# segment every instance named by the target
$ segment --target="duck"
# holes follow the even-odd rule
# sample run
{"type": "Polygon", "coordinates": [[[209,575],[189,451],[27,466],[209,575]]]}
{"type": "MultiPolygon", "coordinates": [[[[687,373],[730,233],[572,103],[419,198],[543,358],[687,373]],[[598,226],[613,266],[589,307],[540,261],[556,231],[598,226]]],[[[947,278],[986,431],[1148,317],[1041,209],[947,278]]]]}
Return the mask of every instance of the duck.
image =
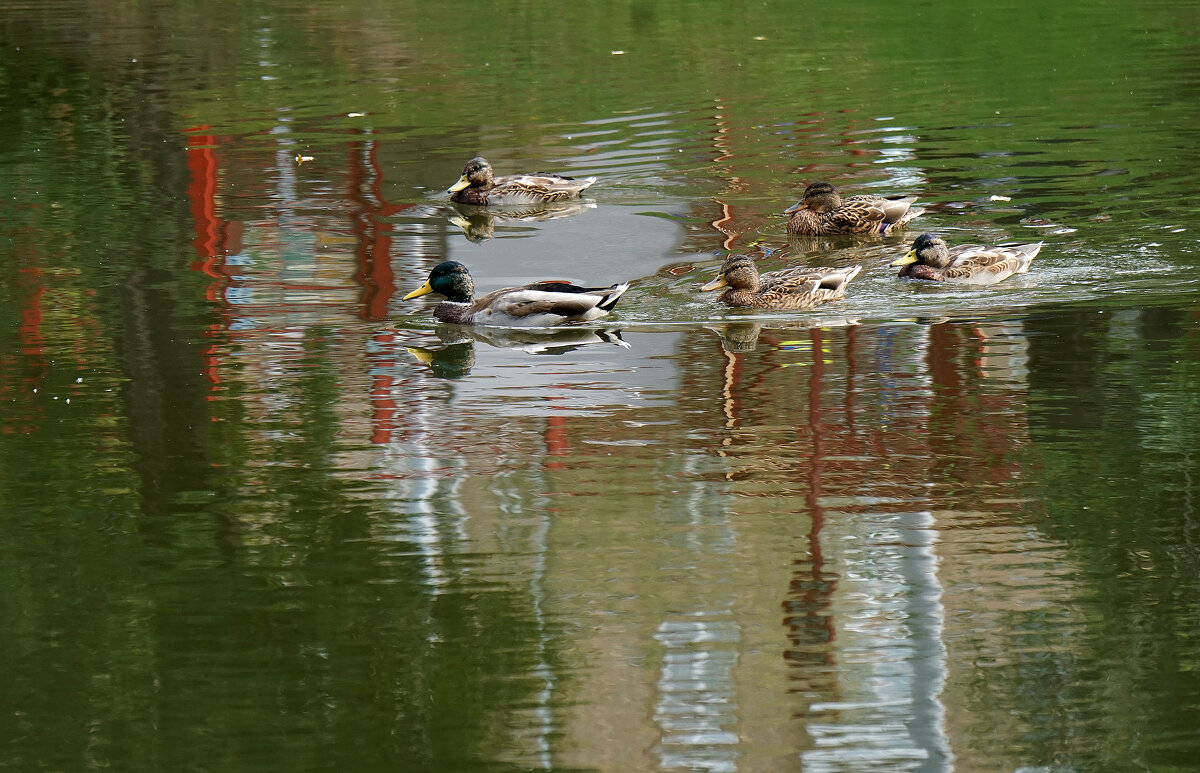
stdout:
{"type": "Polygon", "coordinates": [[[902,228],[910,221],[924,212],[923,208],[912,208],[917,196],[890,197],[862,194],[842,198],[833,185],[827,182],[819,182],[808,185],[801,200],[783,212],[790,216],[787,225],[787,233],[805,236],[820,236],[846,234],[886,234],[902,228]]]}
{"type": "Polygon", "coordinates": [[[986,285],[995,284],[1017,273],[1027,272],[1031,263],[1043,246],[1043,242],[994,247],[972,244],[949,247],[944,239],[932,233],[923,233],[915,239],[910,250],[902,257],[890,263],[892,267],[902,266],[898,277],[961,284],[986,285]]]}
{"type": "Polygon", "coordinates": [[[700,288],[705,292],[727,287],[718,299],[731,306],[765,309],[792,310],[806,310],[843,297],[847,285],[863,268],[858,265],[842,268],[814,267],[796,267],[760,274],[751,256],[739,254],[729,256],[722,265],[717,277],[700,288]]]}
{"type": "Polygon", "coordinates": [[[433,268],[424,284],[403,297],[405,301],[437,292],[446,298],[434,308],[434,317],[441,322],[465,325],[486,325],[520,327],[548,327],[574,322],[588,322],[609,314],[629,286],[628,281],[605,288],[584,288],[565,281],[549,281],[497,290],[475,299],[473,281],[466,267],[455,261],[444,261],[433,268]]]}
{"type": "Polygon", "coordinates": [[[495,178],[491,166],[483,157],[476,157],[467,162],[459,179],[448,190],[452,201],[463,204],[479,206],[497,205],[502,206],[539,204],[552,202],[578,197],[581,192],[595,183],[596,176],[579,179],[540,172],[499,177],[495,178]]]}

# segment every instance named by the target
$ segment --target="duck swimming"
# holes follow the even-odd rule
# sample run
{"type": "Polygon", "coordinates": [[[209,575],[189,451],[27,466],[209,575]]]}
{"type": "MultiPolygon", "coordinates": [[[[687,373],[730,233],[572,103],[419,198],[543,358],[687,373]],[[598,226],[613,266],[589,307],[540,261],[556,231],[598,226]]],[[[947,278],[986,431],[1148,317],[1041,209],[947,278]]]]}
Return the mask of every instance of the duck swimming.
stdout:
{"type": "Polygon", "coordinates": [[[717,277],[702,287],[702,292],[727,288],[718,299],[731,306],[784,310],[806,310],[843,297],[847,285],[861,270],[861,265],[844,268],[819,268],[797,267],[759,274],[754,262],[748,255],[729,256],[724,262],[717,277]]]}
{"type": "Polygon", "coordinates": [[[831,183],[817,182],[808,186],[799,202],[784,211],[790,216],[786,228],[790,234],[812,236],[871,233],[884,234],[902,228],[911,220],[924,212],[921,208],[911,208],[917,197],[886,197],[862,194],[842,198],[831,183]]]}
{"type": "Polygon", "coordinates": [[[892,262],[890,266],[902,266],[899,277],[962,284],[989,285],[999,282],[1016,273],[1025,273],[1043,245],[1043,242],[997,247],[969,244],[950,247],[942,238],[931,233],[924,233],[915,239],[910,250],[902,257],[892,262]]]}
{"type": "Polygon", "coordinates": [[[473,282],[466,267],[455,261],[445,261],[434,267],[424,285],[404,296],[403,301],[438,292],[446,298],[434,308],[434,317],[445,323],[530,327],[547,327],[573,322],[595,320],[608,314],[629,286],[628,281],[605,288],[586,288],[562,281],[551,281],[497,290],[475,299],[473,282]]]}
{"type": "Polygon", "coordinates": [[[579,196],[581,192],[596,182],[596,176],[579,179],[540,172],[499,177],[494,177],[492,167],[483,157],[475,157],[467,163],[460,178],[449,189],[453,201],[464,204],[481,206],[496,205],[525,205],[554,202],[579,196]]]}

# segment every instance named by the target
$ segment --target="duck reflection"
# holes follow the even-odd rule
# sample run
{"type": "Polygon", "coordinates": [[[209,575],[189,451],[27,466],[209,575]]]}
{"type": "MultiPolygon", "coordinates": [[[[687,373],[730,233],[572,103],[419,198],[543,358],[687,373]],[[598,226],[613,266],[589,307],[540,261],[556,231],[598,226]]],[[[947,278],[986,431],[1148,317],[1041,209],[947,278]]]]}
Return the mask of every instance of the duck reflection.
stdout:
{"type": "Polygon", "coordinates": [[[755,322],[740,322],[721,326],[709,326],[708,329],[713,331],[720,337],[723,351],[735,353],[755,351],[759,336],[762,330],[762,324],[755,322]]]}
{"type": "Polygon", "coordinates": [[[801,255],[830,252],[836,249],[849,247],[861,241],[871,241],[882,240],[882,237],[871,235],[865,237],[843,236],[813,236],[788,233],[788,245],[792,252],[801,255]]]}
{"type": "Polygon", "coordinates": [[[562,355],[588,345],[608,344],[627,349],[631,346],[621,338],[619,331],[601,328],[529,329],[463,327],[446,325],[435,328],[434,332],[441,344],[437,346],[413,346],[405,348],[415,358],[429,366],[432,374],[440,378],[458,379],[469,374],[476,362],[475,345],[480,342],[496,348],[518,351],[533,355],[562,355]]]}
{"type": "MultiPolygon", "coordinates": [[[[743,353],[756,351],[760,336],[764,333],[801,330],[816,328],[832,328],[853,326],[859,324],[858,318],[842,317],[840,318],[822,318],[818,320],[790,322],[786,324],[773,324],[765,329],[762,323],[754,321],[742,321],[719,325],[706,325],[707,329],[717,334],[721,341],[722,349],[729,353],[743,353]]],[[[778,342],[772,342],[772,347],[778,342]]]]}
{"type": "Polygon", "coordinates": [[[870,248],[875,247],[884,250],[878,254],[892,256],[891,249],[905,245],[905,238],[901,235],[867,233],[817,236],[788,233],[788,246],[791,252],[800,255],[815,255],[827,253],[836,250],[848,250],[839,256],[854,262],[861,261],[860,253],[873,254],[870,248]]]}
{"type": "Polygon", "coordinates": [[[481,243],[495,237],[497,228],[519,230],[521,225],[571,217],[596,207],[595,202],[574,200],[516,207],[508,207],[498,210],[479,206],[457,205],[448,217],[449,221],[460,228],[468,240],[474,243],[481,243]]]}
{"type": "Polygon", "coordinates": [[[436,348],[416,347],[405,347],[407,352],[423,363],[429,366],[432,374],[438,378],[455,379],[462,378],[469,374],[475,363],[474,341],[465,341],[436,348]]]}

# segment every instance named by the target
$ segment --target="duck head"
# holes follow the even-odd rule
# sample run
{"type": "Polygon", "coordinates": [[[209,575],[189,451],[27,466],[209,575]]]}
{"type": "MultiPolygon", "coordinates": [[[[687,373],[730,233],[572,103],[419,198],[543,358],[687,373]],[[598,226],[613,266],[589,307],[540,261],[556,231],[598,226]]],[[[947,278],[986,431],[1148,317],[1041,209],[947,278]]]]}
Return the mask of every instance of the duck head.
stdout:
{"type": "Polygon", "coordinates": [[[453,193],[468,187],[490,188],[494,182],[493,171],[489,163],[483,157],[476,157],[468,161],[459,179],[447,191],[453,193]]]}
{"type": "Polygon", "coordinates": [[[433,293],[442,294],[447,300],[462,303],[469,302],[472,298],[474,293],[473,282],[465,266],[455,261],[445,261],[434,267],[425,283],[420,287],[403,297],[405,301],[433,293]]]}
{"type": "Polygon", "coordinates": [[[755,291],[759,285],[759,275],[752,259],[746,255],[731,255],[724,262],[717,277],[702,287],[701,291],[710,291],[726,287],[730,287],[737,290],[755,291]]]}
{"type": "Polygon", "coordinates": [[[818,213],[829,212],[841,206],[842,202],[840,196],[832,184],[825,182],[817,182],[807,186],[801,200],[787,209],[783,214],[790,214],[801,209],[808,209],[818,213]]]}
{"type": "Polygon", "coordinates": [[[904,266],[916,263],[921,263],[939,269],[946,268],[951,262],[951,256],[946,242],[940,237],[931,233],[923,233],[914,240],[911,248],[905,255],[889,264],[891,267],[904,266]]]}

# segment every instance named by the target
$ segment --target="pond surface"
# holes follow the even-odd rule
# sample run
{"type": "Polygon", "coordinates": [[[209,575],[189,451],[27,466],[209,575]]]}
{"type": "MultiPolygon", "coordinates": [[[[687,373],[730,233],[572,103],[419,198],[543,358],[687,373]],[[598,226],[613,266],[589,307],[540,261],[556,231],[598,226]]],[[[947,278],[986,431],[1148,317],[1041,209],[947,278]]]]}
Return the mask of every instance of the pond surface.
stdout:
{"type": "Polygon", "coordinates": [[[1200,253],[1195,221],[1200,159],[1200,2],[825,5],[613,2],[600,4],[232,1],[228,3],[0,0],[0,614],[0,768],[15,770],[1175,771],[1200,769],[1200,253]],[[399,300],[445,258],[468,265],[480,290],[549,278],[634,285],[604,324],[545,334],[436,326],[430,302],[399,300]],[[863,264],[845,299],[809,313],[740,313],[697,291],[729,252],[752,252],[763,267],[863,264]],[[788,240],[781,212],[817,179],[850,193],[917,194],[927,211],[905,234],[874,239],[788,240]],[[959,243],[1045,242],[1030,272],[988,289],[945,288],[898,280],[888,264],[923,230],[959,243]],[[444,190],[477,153],[503,173],[539,170],[601,178],[581,203],[533,213],[454,208],[444,190]]]}

